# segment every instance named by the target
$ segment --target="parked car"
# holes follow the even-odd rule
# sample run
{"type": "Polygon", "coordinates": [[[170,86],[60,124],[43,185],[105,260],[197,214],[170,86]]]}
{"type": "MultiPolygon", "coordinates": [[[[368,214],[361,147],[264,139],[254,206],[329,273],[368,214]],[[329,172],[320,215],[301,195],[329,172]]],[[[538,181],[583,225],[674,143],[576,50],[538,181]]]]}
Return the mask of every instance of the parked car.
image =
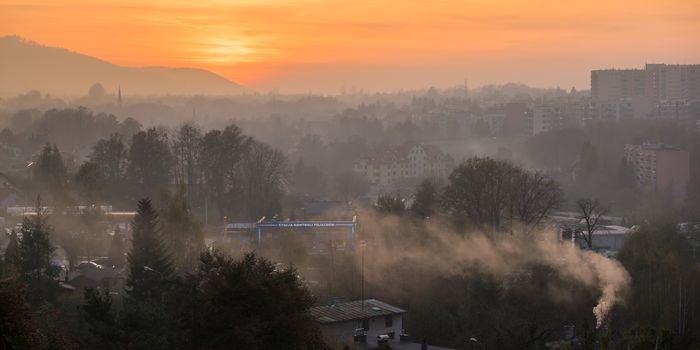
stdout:
{"type": "Polygon", "coordinates": [[[76,270],[81,271],[89,270],[94,269],[104,269],[104,267],[103,266],[92,261],[82,261],[77,265],[76,270]]]}

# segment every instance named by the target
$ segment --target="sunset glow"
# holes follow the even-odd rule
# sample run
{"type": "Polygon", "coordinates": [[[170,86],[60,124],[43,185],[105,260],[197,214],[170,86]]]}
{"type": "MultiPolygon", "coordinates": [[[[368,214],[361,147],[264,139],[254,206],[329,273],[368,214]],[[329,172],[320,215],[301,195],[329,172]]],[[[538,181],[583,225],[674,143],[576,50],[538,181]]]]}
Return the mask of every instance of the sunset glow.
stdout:
{"type": "Polygon", "coordinates": [[[647,62],[685,63],[700,60],[700,2],[693,0],[672,0],[663,2],[613,1],[598,0],[570,2],[564,7],[554,7],[562,2],[549,0],[521,1],[488,1],[484,0],[415,2],[333,1],[298,0],[246,1],[206,0],[196,1],[84,1],[0,0],[0,35],[17,35],[45,45],[63,47],[122,65],[137,66],[160,65],[204,68],[254,88],[289,88],[307,78],[311,79],[310,89],[350,86],[382,89],[393,87],[386,80],[396,79],[396,85],[439,84],[459,83],[468,78],[474,84],[503,81],[507,78],[541,86],[564,85],[586,87],[590,68],[619,66],[640,66],[647,62]],[[380,77],[371,73],[380,68],[386,68],[380,77]],[[409,69],[419,71],[410,77],[405,74],[409,69]]]}

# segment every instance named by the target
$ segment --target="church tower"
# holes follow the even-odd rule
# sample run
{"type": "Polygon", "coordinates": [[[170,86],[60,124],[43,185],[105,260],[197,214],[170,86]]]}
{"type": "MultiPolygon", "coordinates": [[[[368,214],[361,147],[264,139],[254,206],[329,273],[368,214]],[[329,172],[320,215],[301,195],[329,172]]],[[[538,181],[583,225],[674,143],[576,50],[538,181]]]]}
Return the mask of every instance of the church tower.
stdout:
{"type": "Polygon", "coordinates": [[[119,84],[118,90],[117,105],[119,107],[123,106],[122,105],[122,101],[121,88],[119,84]]]}

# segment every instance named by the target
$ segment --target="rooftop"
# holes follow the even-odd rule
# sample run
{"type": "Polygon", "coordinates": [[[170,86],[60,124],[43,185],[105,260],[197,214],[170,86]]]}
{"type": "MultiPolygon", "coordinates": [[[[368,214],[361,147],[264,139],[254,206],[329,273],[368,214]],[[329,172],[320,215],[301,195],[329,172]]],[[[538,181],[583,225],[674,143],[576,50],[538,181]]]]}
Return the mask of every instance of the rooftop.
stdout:
{"type": "Polygon", "coordinates": [[[310,312],[317,322],[324,324],[354,320],[358,320],[366,318],[372,318],[405,313],[407,311],[374,299],[368,299],[364,301],[364,308],[361,300],[341,303],[327,306],[320,306],[311,308],[310,312]]]}

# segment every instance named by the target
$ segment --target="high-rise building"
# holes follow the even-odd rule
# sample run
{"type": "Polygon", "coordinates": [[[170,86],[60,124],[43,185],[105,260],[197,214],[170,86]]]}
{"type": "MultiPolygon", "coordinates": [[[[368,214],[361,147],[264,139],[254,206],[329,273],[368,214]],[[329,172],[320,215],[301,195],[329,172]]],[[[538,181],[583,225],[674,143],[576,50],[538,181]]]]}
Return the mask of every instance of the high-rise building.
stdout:
{"type": "Polygon", "coordinates": [[[645,90],[646,74],[645,70],[637,69],[626,69],[622,70],[614,69],[606,70],[595,70],[591,72],[591,95],[594,101],[599,102],[607,102],[631,99],[645,96],[645,90]]]}
{"type": "Polygon", "coordinates": [[[684,199],[690,176],[689,165],[689,152],[663,144],[654,144],[647,143],[639,145],[626,145],[624,150],[626,159],[632,166],[636,175],[638,183],[642,185],[651,185],[662,191],[670,189],[675,199],[680,200],[684,199]]]}
{"type": "Polygon", "coordinates": [[[631,104],[635,117],[653,117],[666,118],[672,116],[685,119],[685,114],[668,108],[678,106],[682,107],[700,100],[700,65],[683,65],[647,64],[644,69],[628,69],[620,70],[616,69],[598,70],[591,71],[591,94],[594,104],[623,102],[631,104]]]}
{"type": "Polygon", "coordinates": [[[564,125],[564,117],[560,106],[553,104],[548,104],[538,103],[533,109],[533,135],[562,128],[564,125]]]}
{"type": "Polygon", "coordinates": [[[700,65],[677,65],[655,64],[647,64],[645,68],[646,76],[645,87],[647,98],[653,101],[657,101],[696,100],[700,99],[700,65]]]}

